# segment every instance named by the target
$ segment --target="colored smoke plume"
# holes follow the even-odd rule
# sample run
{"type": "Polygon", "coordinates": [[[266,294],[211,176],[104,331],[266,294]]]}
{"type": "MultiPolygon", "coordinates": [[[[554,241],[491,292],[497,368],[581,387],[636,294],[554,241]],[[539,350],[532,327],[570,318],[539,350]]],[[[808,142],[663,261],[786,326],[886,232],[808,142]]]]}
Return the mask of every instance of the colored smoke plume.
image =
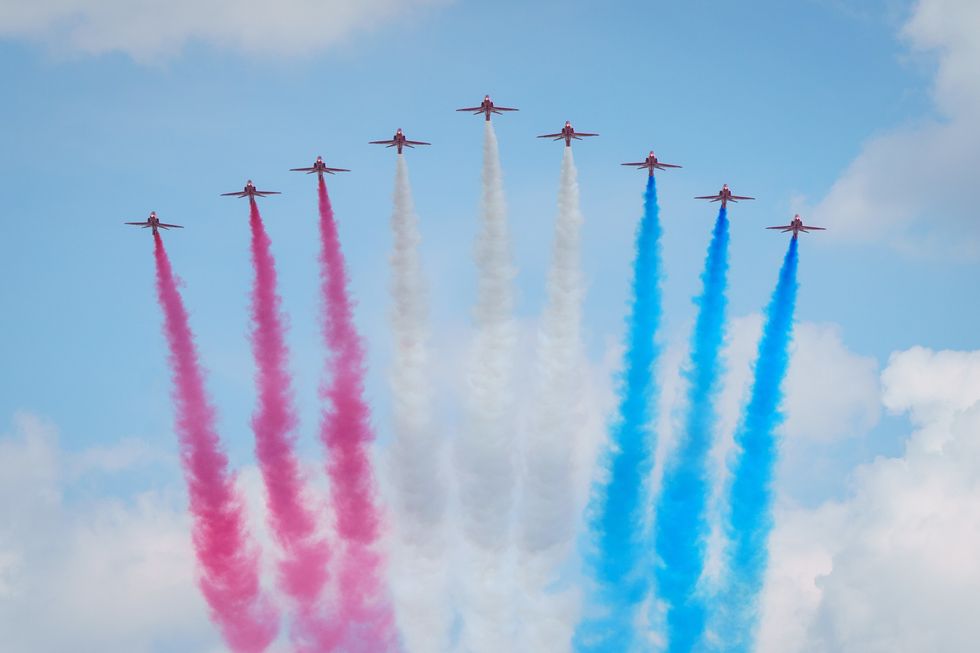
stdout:
{"type": "Polygon", "coordinates": [[[419,248],[421,238],[412,200],[407,164],[403,156],[397,155],[391,224],[393,244],[391,256],[391,277],[393,356],[389,379],[392,392],[393,439],[388,449],[387,468],[391,477],[397,544],[393,552],[393,585],[398,606],[399,626],[407,647],[414,653],[443,653],[447,648],[451,621],[446,560],[445,521],[447,486],[444,470],[445,448],[433,418],[427,289],[422,269],[419,248]]]}
{"type": "Polygon", "coordinates": [[[255,275],[252,292],[252,345],[257,371],[258,406],[251,422],[256,439],[256,452],[265,485],[271,532],[282,550],[282,559],[279,563],[279,580],[283,591],[295,604],[298,610],[294,634],[299,643],[312,641],[326,650],[333,650],[339,627],[317,615],[317,606],[327,580],[329,553],[326,541],[318,531],[315,511],[307,495],[299,461],[294,451],[297,420],[288,366],[288,355],[277,287],[277,273],[269,239],[255,200],[250,198],[251,251],[255,275]]]}
{"type": "Polygon", "coordinates": [[[187,314],[160,234],[154,233],[158,299],[165,316],[164,329],[170,352],[177,431],[193,520],[193,541],[200,573],[199,583],[212,615],[229,647],[236,653],[259,653],[266,650],[276,636],[278,628],[278,614],[260,588],[258,552],[246,530],[241,498],[236,490],[215,426],[215,412],[206,394],[204,379],[187,314]]]}
{"type": "Polygon", "coordinates": [[[321,244],[320,269],[323,303],[323,328],[330,359],[328,367],[329,380],[323,388],[323,396],[329,403],[322,416],[321,436],[328,453],[327,471],[331,482],[331,494],[335,508],[338,535],[343,545],[338,574],[339,618],[348,628],[342,649],[346,653],[386,653],[398,650],[393,611],[385,581],[385,562],[379,550],[382,524],[369,451],[374,435],[370,425],[370,411],[364,399],[365,360],[362,342],[354,324],[351,298],[348,293],[347,273],[333,212],[322,177],[318,187],[321,244]]]}
{"type": "Polygon", "coordinates": [[[755,364],[752,390],[735,437],[736,453],[732,467],[728,517],[726,527],[729,543],[718,618],[719,649],[731,653],[748,653],[753,650],[758,616],[758,604],[768,560],[768,539],[772,526],[772,482],[777,453],[776,430],[785,418],[779,407],[784,395],[782,388],[789,362],[789,351],[797,293],[798,239],[793,237],[783,261],[777,284],[766,311],[766,318],[755,364]]]}
{"type": "Polygon", "coordinates": [[[590,550],[587,561],[592,577],[592,594],[588,599],[586,616],[576,633],[577,651],[598,653],[629,652],[637,641],[637,611],[647,596],[650,558],[646,536],[649,489],[656,435],[651,431],[653,402],[656,389],[655,368],[660,352],[655,339],[661,323],[661,294],[662,274],[660,252],[661,229],[655,177],[649,175],[644,197],[644,213],[637,228],[630,311],[627,320],[627,332],[622,375],[619,381],[619,404],[616,420],[612,426],[609,445],[589,510],[590,550]]]}
{"type": "Polygon", "coordinates": [[[684,372],[688,385],[685,419],[673,459],[667,462],[655,513],[655,576],[659,595],[666,605],[667,653],[688,653],[700,640],[705,630],[706,608],[697,586],[704,568],[708,530],[707,505],[710,489],[708,481],[707,460],[717,425],[716,399],[720,388],[721,354],[724,331],[728,261],[729,227],[726,208],[720,208],[714,228],[702,275],[703,291],[697,299],[698,311],[691,343],[689,366],[684,372]]]}

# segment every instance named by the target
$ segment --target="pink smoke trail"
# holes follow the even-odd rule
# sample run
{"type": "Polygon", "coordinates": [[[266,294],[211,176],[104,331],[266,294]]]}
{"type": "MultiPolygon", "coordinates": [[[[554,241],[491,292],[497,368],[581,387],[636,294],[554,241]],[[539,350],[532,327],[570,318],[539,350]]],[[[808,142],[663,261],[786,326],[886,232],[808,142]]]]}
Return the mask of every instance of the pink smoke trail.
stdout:
{"type": "Polygon", "coordinates": [[[250,198],[251,250],[255,274],[252,296],[252,346],[257,368],[256,378],[259,401],[252,423],[256,439],[256,452],[266,488],[270,523],[273,536],[282,548],[283,557],[279,564],[279,581],[284,593],[291,598],[298,609],[293,635],[299,645],[312,639],[320,649],[333,650],[339,627],[317,611],[317,606],[328,576],[329,548],[317,528],[316,517],[309,503],[298,459],[294,452],[296,418],[290,377],[287,369],[288,355],[280,309],[281,300],[276,291],[277,275],[270,241],[255,200],[250,198]]]}
{"type": "Polygon", "coordinates": [[[348,294],[346,268],[325,183],[321,176],[318,187],[321,241],[321,285],[324,301],[324,334],[331,357],[331,380],[321,391],[330,404],[323,414],[321,437],[328,451],[328,471],[336,513],[338,534],[345,545],[339,571],[340,616],[348,626],[345,653],[380,653],[397,650],[394,617],[383,581],[384,561],[376,547],[380,536],[381,524],[368,448],[373,439],[369,410],[364,400],[364,351],[353,321],[351,300],[348,294]]]}
{"type": "Polygon", "coordinates": [[[176,425],[193,518],[193,542],[201,575],[198,582],[212,614],[230,648],[237,653],[262,653],[275,638],[278,628],[278,613],[260,589],[258,556],[245,527],[241,498],[238,494],[215,428],[215,413],[206,395],[204,380],[188,318],[170,263],[159,234],[154,233],[158,299],[165,316],[165,332],[170,350],[169,360],[174,384],[173,394],[176,410],[176,425]]]}

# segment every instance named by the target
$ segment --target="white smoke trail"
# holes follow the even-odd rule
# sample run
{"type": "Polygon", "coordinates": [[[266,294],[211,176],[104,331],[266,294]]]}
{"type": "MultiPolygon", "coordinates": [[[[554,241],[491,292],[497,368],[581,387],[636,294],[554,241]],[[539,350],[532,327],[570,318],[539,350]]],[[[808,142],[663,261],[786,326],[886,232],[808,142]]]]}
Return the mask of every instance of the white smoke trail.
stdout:
{"type": "Polygon", "coordinates": [[[516,611],[513,599],[512,546],[513,491],[515,478],[515,433],[513,375],[516,339],[516,328],[513,312],[513,271],[497,142],[492,123],[486,121],[483,155],[483,186],[481,227],[476,244],[475,255],[478,274],[478,289],[474,317],[474,337],[468,357],[464,427],[456,443],[455,455],[463,535],[461,584],[463,589],[461,648],[468,653],[496,653],[513,649],[516,611]]]}
{"type": "Polygon", "coordinates": [[[448,599],[445,532],[446,490],[442,442],[432,416],[432,377],[429,360],[427,291],[419,255],[420,233],[412,199],[406,161],[399,153],[397,160],[393,213],[391,221],[394,243],[391,259],[393,307],[391,317],[394,340],[393,362],[390,377],[393,399],[394,431],[388,461],[393,488],[394,524],[397,536],[391,564],[398,623],[407,650],[413,653],[443,653],[447,650],[451,615],[448,599]]]}
{"type": "Polygon", "coordinates": [[[563,587],[561,575],[572,551],[577,520],[575,477],[576,450],[582,437],[585,423],[584,384],[585,371],[581,333],[583,289],[580,266],[580,230],[583,220],[580,209],[577,177],[571,147],[564,149],[552,259],[547,281],[547,299],[538,330],[535,385],[524,448],[524,478],[519,540],[519,560],[524,602],[520,631],[520,650],[561,653],[570,649],[578,608],[578,594],[563,587]]]}

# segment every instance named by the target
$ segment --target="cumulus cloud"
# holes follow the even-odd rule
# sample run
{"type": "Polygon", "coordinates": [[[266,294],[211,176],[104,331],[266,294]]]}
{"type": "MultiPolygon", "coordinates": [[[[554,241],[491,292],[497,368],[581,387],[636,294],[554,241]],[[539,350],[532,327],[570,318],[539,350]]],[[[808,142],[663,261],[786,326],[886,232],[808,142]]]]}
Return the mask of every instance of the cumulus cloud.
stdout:
{"type": "Polygon", "coordinates": [[[871,138],[813,211],[814,222],[831,227],[828,236],[867,241],[883,239],[900,249],[918,254],[950,256],[971,260],[980,256],[980,221],[976,220],[974,191],[980,168],[980,125],[975,118],[980,110],[980,38],[980,4],[973,0],[918,0],[901,34],[915,52],[937,56],[938,62],[932,93],[938,116],[871,138]]]}
{"type": "MultiPolygon", "coordinates": [[[[0,626],[4,650],[13,653],[53,653],[69,650],[122,650],[136,653],[177,649],[214,650],[218,642],[195,584],[193,556],[183,496],[157,492],[140,493],[125,502],[109,498],[78,504],[67,491],[75,459],[59,449],[55,427],[31,415],[16,416],[12,435],[0,435],[0,626]]],[[[90,461],[99,457],[82,455],[84,470],[94,474],[90,461]]],[[[110,467],[118,469],[119,457],[112,454],[110,467]]]]}
{"type": "Polygon", "coordinates": [[[359,32],[374,29],[399,19],[409,19],[420,9],[446,3],[450,0],[281,0],[277,2],[262,2],[258,0],[46,0],[42,2],[0,1],[0,35],[42,42],[57,52],[75,52],[94,55],[121,51],[142,62],[175,56],[189,43],[200,43],[244,53],[289,56],[306,55],[333,46],[359,32]]]}
{"type": "MultiPolygon", "coordinates": [[[[827,451],[829,444],[863,436],[878,423],[881,411],[881,391],[877,360],[851,352],[843,342],[840,328],[837,324],[802,322],[795,325],[782,407],[787,418],[780,428],[779,491],[784,498],[804,500],[816,493],[823,500],[827,488],[814,482],[815,475],[837,464],[827,451]]],[[[715,480],[712,502],[712,531],[709,539],[706,581],[716,582],[722,570],[724,541],[721,520],[726,508],[730,458],[734,447],[734,435],[750,390],[763,320],[759,313],[732,319],[730,323],[725,351],[726,373],[719,399],[719,434],[712,452],[715,480]]],[[[681,396],[677,391],[679,371],[668,373],[664,393],[676,415],[681,396]]],[[[665,358],[677,370],[683,357],[672,351],[665,358]]],[[[799,550],[794,541],[794,552],[799,550]]]]}
{"type": "MultiPolygon", "coordinates": [[[[787,439],[803,439],[822,443],[864,435],[879,421],[881,407],[877,360],[849,351],[843,341],[840,327],[836,324],[803,322],[795,325],[783,407],[786,417],[782,430],[787,439]]],[[[723,432],[733,433],[752,380],[752,370],[762,329],[762,315],[756,314],[733,320],[730,330],[726,357],[729,369],[722,400],[723,432]]]]}
{"type": "Polygon", "coordinates": [[[980,626],[974,615],[980,591],[980,455],[980,352],[936,352],[918,348],[893,355],[882,377],[884,402],[890,409],[907,414],[914,428],[902,457],[878,460],[856,470],[852,497],[807,511],[785,506],[779,511],[772,546],[772,561],[765,598],[760,653],[909,653],[927,651],[962,653],[976,650],[980,626]]]}

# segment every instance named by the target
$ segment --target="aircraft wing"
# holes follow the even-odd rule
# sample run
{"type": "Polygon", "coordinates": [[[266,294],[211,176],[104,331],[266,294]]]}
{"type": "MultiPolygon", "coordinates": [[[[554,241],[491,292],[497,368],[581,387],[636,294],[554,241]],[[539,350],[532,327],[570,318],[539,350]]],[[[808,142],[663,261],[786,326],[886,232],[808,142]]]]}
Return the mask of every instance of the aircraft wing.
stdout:
{"type": "Polygon", "coordinates": [[[802,228],[806,230],[826,230],[826,228],[825,228],[806,225],[802,227],[802,228]]]}
{"type": "Polygon", "coordinates": [[[262,197],[269,196],[267,195],[272,195],[281,194],[281,192],[271,191],[260,191],[256,190],[255,195],[262,197]]]}
{"type": "Polygon", "coordinates": [[[409,140],[405,140],[403,144],[410,145],[431,145],[431,143],[427,142],[409,140]]]}
{"type": "Polygon", "coordinates": [[[682,166],[673,164],[659,163],[658,164],[659,166],[663,168],[682,168],[682,166]]]}
{"type": "Polygon", "coordinates": [[[621,163],[621,165],[626,166],[646,166],[646,162],[629,162],[625,163],[621,163]]]}
{"type": "Polygon", "coordinates": [[[168,228],[183,228],[183,226],[179,225],[163,223],[159,223],[158,226],[159,227],[167,229],[168,228]]]}
{"type": "Polygon", "coordinates": [[[555,139],[564,137],[564,134],[560,133],[556,133],[552,134],[548,134],[536,136],[539,138],[555,138],[555,139]]]}
{"type": "Polygon", "coordinates": [[[480,107],[471,107],[467,108],[461,108],[456,110],[456,111],[461,112],[482,112],[484,108],[480,107]]]}
{"type": "Polygon", "coordinates": [[[125,222],[124,224],[128,225],[139,226],[148,226],[149,224],[148,222],[144,221],[142,222],[125,222]]]}
{"type": "Polygon", "coordinates": [[[756,199],[754,197],[742,196],[732,195],[729,199],[736,200],[752,200],[756,199]]]}
{"type": "Polygon", "coordinates": [[[783,225],[779,226],[774,226],[766,227],[766,229],[777,230],[790,230],[793,228],[792,225],[783,225]]]}
{"type": "Polygon", "coordinates": [[[298,168],[290,169],[290,171],[297,171],[309,173],[315,172],[317,170],[313,167],[301,167],[303,168],[298,168]]]}
{"type": "Polygon", "coordinates": [[[348,172],[351,170],[347,169],[337,168],[332,168],[328,167],[324,169],[324,170],[330,174],[332,174],[338,172],[348,172]]]}
{"type": "Polygon", "coordinates": [[[518,111],[520,110],[516,108],[500,107],[496,106],[492,109],[495,111],[518,111]]]}
{"type": "Polygon", "coordinates": [[[705,196],[698,196],[693,199],[700,199],[716,201],[721,199],[721,195],[719,194],[715,194],[717,195],[705,196]]]}
{"type": "Polygon", "coordinates": [[[389,147],[393,146],[397,143],[393,140],[380,140],[378,141],[370,141],[369,144],[378,144],[385,145],[389,147]]]}
{"type": "Polygon", "coordinates": [[[219,195],[221,196],[226,196],[245,197],[246,193],[242,191],[237,191],[239,192],[235,192],[223,193],[219,195]]]}
{"type": "Polygon", "coordinates": [[[576,132],[575,131],[574,136],[579,137],[586,137],[599,136],[599,134],[597,133],[592,133],[576,132]]]}

